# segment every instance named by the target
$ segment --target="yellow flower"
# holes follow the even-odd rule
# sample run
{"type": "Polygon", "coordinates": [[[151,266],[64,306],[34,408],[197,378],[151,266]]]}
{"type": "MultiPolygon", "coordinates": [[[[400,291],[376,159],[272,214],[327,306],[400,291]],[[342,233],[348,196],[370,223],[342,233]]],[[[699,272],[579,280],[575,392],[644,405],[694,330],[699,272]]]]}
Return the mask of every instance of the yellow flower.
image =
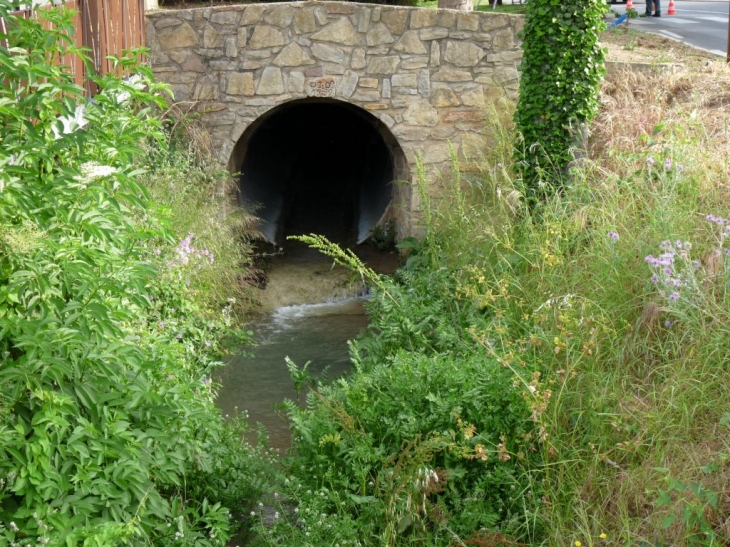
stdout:
{"type": "Polygon", "coordinates": [[[579,541],[575,541],[574,543],[575,547],[582,547],[582,543],[579,541]]]}
{"type": "Polygon", "coordinates": [[[599,536],[599,538],[603,540],[607,539],[607,534],[605,533],[601,533],[599,536]]]}

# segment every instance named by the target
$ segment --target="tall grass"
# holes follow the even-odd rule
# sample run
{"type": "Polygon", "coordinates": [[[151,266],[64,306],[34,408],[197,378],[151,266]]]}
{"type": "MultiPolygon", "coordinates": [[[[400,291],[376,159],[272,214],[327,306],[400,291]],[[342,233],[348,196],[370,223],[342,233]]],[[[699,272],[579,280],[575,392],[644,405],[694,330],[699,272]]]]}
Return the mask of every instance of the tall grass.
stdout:
{"type": "Polygon", "coordinates": [[[492,324],[472,333],[484,349],[518,371],[537,369],[549,388],[547,410],[538,417],[544,432],[544,515],[548,521],[546,545],[566,545],[578,541],[585,545],[725,545],[730,534],[729,458],[730,384],[730,282],[727,223],[707,216],[730,218],[728,194],[728,70],[710,67],[704,73],[622,74],[605,80],[602,93],[603,110],[593,127],[590,156],[575,167],[565,193],[532,212],[520,207],[519,187],[509,176],[510,113],[496,107],[489,132],[497,146],[485,146],[485,159],[479,176],[455,175],[448,193],[433,208],[428,238],[440,249],[445,264],[460,280],[456,293],[480,300],[494,313],[492,324]],[[647,263],[646,256],[659,254],[672,250],[671,276],[647,263]]]}
{"type": "Polygon", "coordinates": [[[253,263],[253,242],[257,235],[256,219],[237,206],[237,185],[230,173],[217,162],[212,153],[208,135],[197,123],[172,107],[166,114],[169,143],[167,149],[150,145],[140,163],[146,170],[141,179],[148,189],[153,200],[159,206],[161,215],[169,219],[168,230],[178,243],[189,237],[191,244],[210,253],[210,263],[188,279],[198,298],[215,308],[235,301],[233,308],[245,313],[255,299],[256,269],[253,263]]]}

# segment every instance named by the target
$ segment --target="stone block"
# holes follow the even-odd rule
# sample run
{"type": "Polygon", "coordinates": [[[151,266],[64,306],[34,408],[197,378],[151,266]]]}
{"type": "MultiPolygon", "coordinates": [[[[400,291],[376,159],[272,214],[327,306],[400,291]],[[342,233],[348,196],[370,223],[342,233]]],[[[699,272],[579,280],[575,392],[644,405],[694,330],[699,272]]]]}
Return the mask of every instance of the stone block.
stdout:
{"type": "Polygon", "coordinates": [[[347,70],[337,84],[337,95],[350,99],[357,88],[359,77],[355,72],[347,70]]]}
{"type": "Polygon", "coordinates": [[[438,112],[430,103],[422,100],[418,100],[411,103],[403,114],[404,122],[409,125],[420,126],[433,127],[437,125],[439,121],[438,112]]]}
{"type": "Polygon", "coordinates": [[[357,29],[359,33],[364,33],[368,32],[370,26],[371,14],[371,9],[367,8],[361,7],[357,15],[357,29]]]}
{"type": "Polygon", "coordinates": [[[428,57],[410,57],[402,60],[401,65],[401,70],[412,70],[417,69],[424,68],[428,66],[428,57]]]}
{"type": "Polygon", "coordinates": [[[237,30],[237,47],[242,48],[246,47],[247,43],[247,29],[246,27],[242,27],[237,30]]]}
{"type": "Polygon", "coordinates": [[[417,74],[394,74],[391,78],[391,82],[394,87],[406,87],[415,88],[417,84],[417,74]]]}
{"type": "Polygon", "coordinates": [[[314,12],[310,9],[302,8],[297,10],[293,20],[295,33],[300,34],[305,34],[315,32],[317,27],[315,19],[314,12]]]}
{"type": "Polygon", "coordinates": [[[449,35],[449,30],[444,27],[428,27],[422,29],[418,31],[419,38],[424,41],[435,40],[439,40],[445,38],[449,35]]]}
{"type": "Polygon", "coordinates": [[[381,18],[382,7],[378,6],[379,7],[374,7],[372,12],[372,16],[371,18],[373,22],[379,22],[381,18]]]}
{"type": "Polygon", "coordinates": [[[392,7],[383,7],[381,12],[380,19],[388,28],[393,34],[400,35],[405,30],[408,19],[409,11],[408,9],[392,7]]]}
{"type": "Polygon", "coordinates": [[[162,30],[157,33],[160,45],[163,51],[166,51],[185,48],[191,48],[200,45],[198,37],[192,27],[187,23],[183,23],[176,27],[162,30]]]}
{"type": "Polygon", "coordinates": [[[214,100],[218,100],[218,91],[216,83],[208,78],[204,78],[196,84],[193,94],[193,100],[199,101],[214,100]]]}
{"type": "Polygon", "coordinates": [[[497,29],[510,26],[510,18],[507,16],[499,14],[483,14],[481,20],[481,30],[487,32],[497,29]]]}
{"type": "Polygon", "coordinates": [[[516,46],[513,33],[511,29],[503,29],[496,32],[493,39],[492,44],[493,49],[501,50],[511,49],[516,46]]]}
{"type": "MultiPolygon", "coordinates": [[[[360,45],[361,39],[349,19],[342,18],[328,25],[311,36],[311,40],[331,42],[351,46],[360,45]]],[[[327,6],[333,5],[328,3],[327,6]]]]}
{"type": "Polygon", "coordinates": [[[348,60],[348,55],[342,48],[331,45],[319,43],[313,43],[311,50],[312,54],[314,57],[323,61],[331,62],[341,64],[345,64],[348,60]]]}
{"type": "Polygon", "coordinates": [[[472,75],[470,72],[451,69],[449,68],[442,68],[434,74],[431,79],[436,82],[449,82],[472,81],[472,75]]]}
{"type": "Polygon", "coordinates": [[[289,5],[278,5],[273,9],[269,9],[264,15],[264,21],[270,25],[281,28],[287,28],[291,25],[295,15],[295,11],[293,7],[289,5]]]}
{"type": "Polygon", "coordinates": [[[264,69],[257,87],[256,92],[257,95],[278,95],[284,93],[284,84],[281,69],[275,67],[267,66],[264,69]]]}
{"type": "Polygon", "coordinates": [[[202,61],[198,55],[191,53],[187,58],[181,65],[181,69],[184,71],[202,73],[207,71],[202,61]]]}
{"type": "Polygon", "coordinates": [[[303,93],[304,91],[305,76],[302,72],[294,71],[289,74],[288,81],[288,89],[290,93],[303,93]]]}
{"type": "Polygon", "coordinates": [[[420,9],[412,10],[410,24],[410,29],[417,29],[437,26],[439,14],[437,10],[420,9]]]}
{"type": "Polygon", "coordinates": [[[430,72],[428,69],[420,70],[417,81],[417,89],[419,94],[424,98],[429,98],[431,94],[431,89],[430,72]]]}
{"type": "Polygon", "coordinates": [[[271,98],[255,98],[244,101],[245,106],[275,106],[277,103],[277,99],[271,98]]]}
{"type": "Polygon", "coordinates": [[[375,91],[358,90],[352,95],[351,100],[355,102],[376,102],[381,100],[381,96],[379,92],[375,91]]]}
{"type": "Polygon", "coordinates": [[[253,33],[249,42],[249,47],[253,49],[260,49],[272,47],[284,46],[286,42],[284,34],[279,30],[268,25],[258,24],[254,29],[253,33]]]}
{"type": "Polygon", "coordinates": [[[353,52],[351,62],[351,67],[356,70],[364,69],[366,65],[366,50],[362,48],[356,48],[353,52]]]}
{"type": "Polygon", "coordinates": [[[418,55],[429,53],[426,48],[419,38],[417,31],[410,30],[405,32],[398,41],[391,49],[396,52],[418,55]]]}
{"type": "Polygon", "coordinates": [[[257,24],[261,19],[264,12],[266,6],[261,4],[250,4],[246,6],[241,22],[241,25],[246,26],[257,24]]]}
{"type": "Polygon", "coordinates": [[[383,98],[391,98],[391,83],[389,79],[385,78],[383,81],[382,86],[382,90],[381,94],[383,98]]]}
{"type": "Polygon", "coordinates": [[[490,63],[509,62],[514,62],[520,60],[522,57],[522,50],[510,50],[508,51],[502,51],[498,53],[488,54],[485,60],[490,63]]]}
{"type": "Polygon", "coordinates": [[[364,109],[370,111],[376,111],[385,110],[389,108],[389,105],[385,103],[370,103],[363,106],[364,109]]]}
{"type": "Polygon", "coordinates": [[[396,137],[405,141],[426,141],[430,136],[430,130],[416,127],[401,126],[394,128],[393,132],[396,137]]]}
{"type": "Polygon", "coordinates": [[[474,33],[466,31],[451,31],[449,34],[449,38],[462,41],[471,40],[474,34],[474,33]]]}
{"type": "Polygon", "coordinates": [[[229,75],[226,93],[232,95],[253,96],[255,92],[253,73],[251,72],[244,72],[242,73],[233,73],[229,75]]]}
{"type": "Polygon", "coordinates": [[[479,30],[480,15],[475,13],[457,13],[457,24],[456,28],[460,31],[475,31],[479,30]]]}
{"type": "Polygon", "coordinates": [[[366,39],[366,44],[371,47],[395,42],[395,39],[386,26],[382,23],[377,23],[367,32],[366,39]]]}
{"type": "Polygon", "coordinates": [[[467,42],[447,41],[446,50],[444,56],[444,61],[448,62],[458,67],[472,67],[477,65],[486,54],[484,50],[472,43],[467,42]]]}
{"type": "Polygon", "coordinates": [[[322,67],[314,67],[316,68],[309,69],[304,72],[305,77],[310,78],[318,78],[323,76],[324,75],[324,71],[322,67]]]}
{"type": "Polygon", "coordinates": [[[397,56],[384,56],[382,57],[374,57],[370,58],[366,71],[370,74],[394,74],[401,59],[397,56]]]}
{"type": "Polygon", "coordinates": [[[263,65],[261,61],[260,61],[249,59],[243,61],[242,65],[241,65],[243,69],[248,70],[255,70],[261,68],[263,65]]]}
{"type": "Polygon", "coordinates": [[[223,25],[229,25],[234,26],[238,25],[241,17],[241,11],[238,9],[229,9],[231,10],[219,11],[212,14],[210,20],[211,23],[223,25]]]}
{"type": "Polygon", "coordinates": [[[457,12],[450,10],[439,10],[438,25],[441,26],[452,29],[454,29],[456,25],[456,20],[457,12]]]}
{"type": "Polygon", "coordinates": [[[483,108],[485,105],[484,89],[480,86],[472,90],[466,92],[461,95],[461,99],[462,103],[466,106],[470,106],[479,108],[483,108]]]}
{"type": "Polygon", "coordinates": [[[225,56],[229,58],[236,58],[238,54],[237,37],[233,36],[225,37],[225,56]]]}
{"type": "Polygon", "coordinates": [[[297,67],[307,65],[315,64],[315,61],[295,42],[293,42],[284,47],[274,60],[273,65],[281,67],[297,67]]]}
{"type": "Polygon", "coordinates": [[[319,25],[324,25],[328,23],[329,18],[326,10],[322,7],[318,7],[313,12],[316,20],[319,25]]]}
{"type": "Polygon", "coordinates": [[[358,10],[359,6],[343,2],[325,2],[325,8],[328,14],[343,15],[349,15],[354,14],[358,10]]]}
{"type": "Polygon", "coordinates": [[[441,62],[440,53],[440,46],[439,42],[433,41],[431,44],[430,56],[429,65],[432,67],[436,67],[440,66],[441,62]]]}
{"type": "Polygon", "coordinates": [[[329,63],[324,63],[322,67],[325,74],[332,75],[342,75],[350,68],[345,65],[341,64],[329,63]]]}
{"type": "Polygon", "coordinates": [[[379,80],[375,78],[361,78],[359,81],[359,86],[365,88],[370,88],[377,89],[379,85],[379,80]]]}
{"type": "Polygon", "coordinates": [[[154,19],[154,28],[158,30],[158,31],[166,29],[171,27],[175,27],[181,24],[183,22],[179,18],[175,17],[164,17],[162,18],[158,18],[154,19]]]}

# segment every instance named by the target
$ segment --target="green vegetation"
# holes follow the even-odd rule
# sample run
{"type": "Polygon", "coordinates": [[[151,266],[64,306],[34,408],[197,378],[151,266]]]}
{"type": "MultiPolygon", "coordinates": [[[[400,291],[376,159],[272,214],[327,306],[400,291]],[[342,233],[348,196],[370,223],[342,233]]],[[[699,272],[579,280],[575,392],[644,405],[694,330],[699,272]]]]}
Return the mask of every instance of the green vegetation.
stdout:
{"type": "Polygon", "coordinates": [[[237,526],[237,513],[258,496],[266,479],[267,454],[241,443],[247,425],[240,418],[227,425],[213,405],[212,370],[219,366],[224,342],[247,342],[248,335],[234,328],[231,285],[223,271],[243,258],[243,251],[231,252],[226,240],[240,238],[240,220],[210,213],[224,201],[215,195],[222,179],[190,154],[170,149],[160,113],[166,108],[164,87],[153,82],[150,71],[136,62],[137,51],[116,61],[125,78],[93,77],[100,90],[91,101],[72,81],[68,69],[53,62],[65,55],[79,55],[66,35],[72,18],[61,10],[40,11],[40,23],[9,16],[10,1],[1,1],[0,14],[8,22],[10,47],[0,49],[0,355],[0,542],[4,545],[223,545],[237,526]],[[141,180],[166,206],[155,205],[141,180]],[[190,187],[168,181],[183,174],[190,187]]]}
{"type": "MultiPolygon", "coordinates": [[[[0,49],[0,541],[12,545],[224,545],[240,525],[254,525],[257,544],[277,546],[718,546],[727,544],[729,532],[730,391],[730,218],[727,151],[727,70],[618,75],[603,82],[601,100],[606,105],[593,122],[586,154],[541,202],[514,157],[515,106],[505,101],[492,106],[480,172],[461,173],[457,163],[436,200],[422,174],[419,188],[424,238],[398,242],[408,261],[393,278],[380,276],[318,235],[300,238],[361,275],[373,289],[370,332],[351,344],[353,374],[330,384],[316,383],[305,364],[287,363],[299,392],[309,386],[305,408],[286,402],[296,449],[273,470],[274,456],[241,441],[248,426],[240,416],[225,424],[214,406],[210,378],[228,343],[246,343],[249,334],[235,330],[237,305],[249,297],[238,273],[248,265],[248,218],[227,209],[227,176],[211,166],[194,127],[166,115],[165,91],[132,56],[117,60],[124,78],[94,77],[100,92],[91,101],[52,60],[75,52],[63,33],[70,19],[60,11],[48,11],[50,31],[32,21],[12,20],[9,49],[0,49]]],[[[0,0],[0,15],[7,16],[8,1],[0,0]]]]}
{"type": "Polygon", "coordinates": [[[528,186],[528,199],[540,199],[561,190],[575,147],[581,147],[585,128],[598,110],[598,87],[604,72],[603,53],[599,44],[600,32],[604,29],[603,14],[608,10],[604,0],[589,0],[578,2],[563,2],[555,0],[529,0],[527,7],[525,23],[519,99],[515,117],[522,143],[516,147],[517,170],[528,186]]]}
{"type": "Polygon", "coordinates": [[[490,113],[489,144],[481,174],[467,178],[456,170],[437,206],[422,193],[426,239],[399,243],[409,254],[407,265],[392,279],[380,278],[317,236],[305,239],[372,281],[372,332],[352,344],[354,374],[309,394],[307,410],[289,405],[297,452],[288,463],[279,517],[273,526],[259,528],[267,545],[674,545],[718,546],[727,538],[730,407],[727,402],[730,310],[730,224],[726,180],[725,142],[716,110],[705,108],[688,93],[668,107],[661,94],[635,96],[636,89],[676,90],[704,84],[706,101],[721,97],[730,79],[719,74],[621,75],[604,83],[604,98],[615,107],[602,112],[593,128],[592,157],[573,167],[571,183],[533,214],[510,165],[513,137],[509,105],[500,104],[490,113]]]}

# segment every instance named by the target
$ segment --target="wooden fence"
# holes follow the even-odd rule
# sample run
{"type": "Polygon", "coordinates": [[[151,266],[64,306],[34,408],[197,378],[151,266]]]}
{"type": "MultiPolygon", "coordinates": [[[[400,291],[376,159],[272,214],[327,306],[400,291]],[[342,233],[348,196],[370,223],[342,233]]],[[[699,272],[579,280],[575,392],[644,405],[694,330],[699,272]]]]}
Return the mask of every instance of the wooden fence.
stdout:
{"type": "MultiPolygon", "coordinates": [[[[124,50],[144,46],[145,42],[144,0],[50,0],[38,6],[18,11],[14,14],[27,18],[36,17],[38,10],[47,9],[52,5],[63,5],[67,8],[75,11],[74,24],[75,29],[74,38],[76,45],[89,48],[88,56],[92,59],[94,70],[97,74],[104,74],[115,71],[113,65],[106,57],[110,55],[121,55],[124,50]]],[[[85,78],[85,68],[81,60],[75,57],[58,60],[70,68],[76,83],[83,86],[85,78]]],[[[6,30],[6,22],[0,17],[0,33],[6,30]]],[[[0,48],[8,45],[0,42],[0,48]]]]}

